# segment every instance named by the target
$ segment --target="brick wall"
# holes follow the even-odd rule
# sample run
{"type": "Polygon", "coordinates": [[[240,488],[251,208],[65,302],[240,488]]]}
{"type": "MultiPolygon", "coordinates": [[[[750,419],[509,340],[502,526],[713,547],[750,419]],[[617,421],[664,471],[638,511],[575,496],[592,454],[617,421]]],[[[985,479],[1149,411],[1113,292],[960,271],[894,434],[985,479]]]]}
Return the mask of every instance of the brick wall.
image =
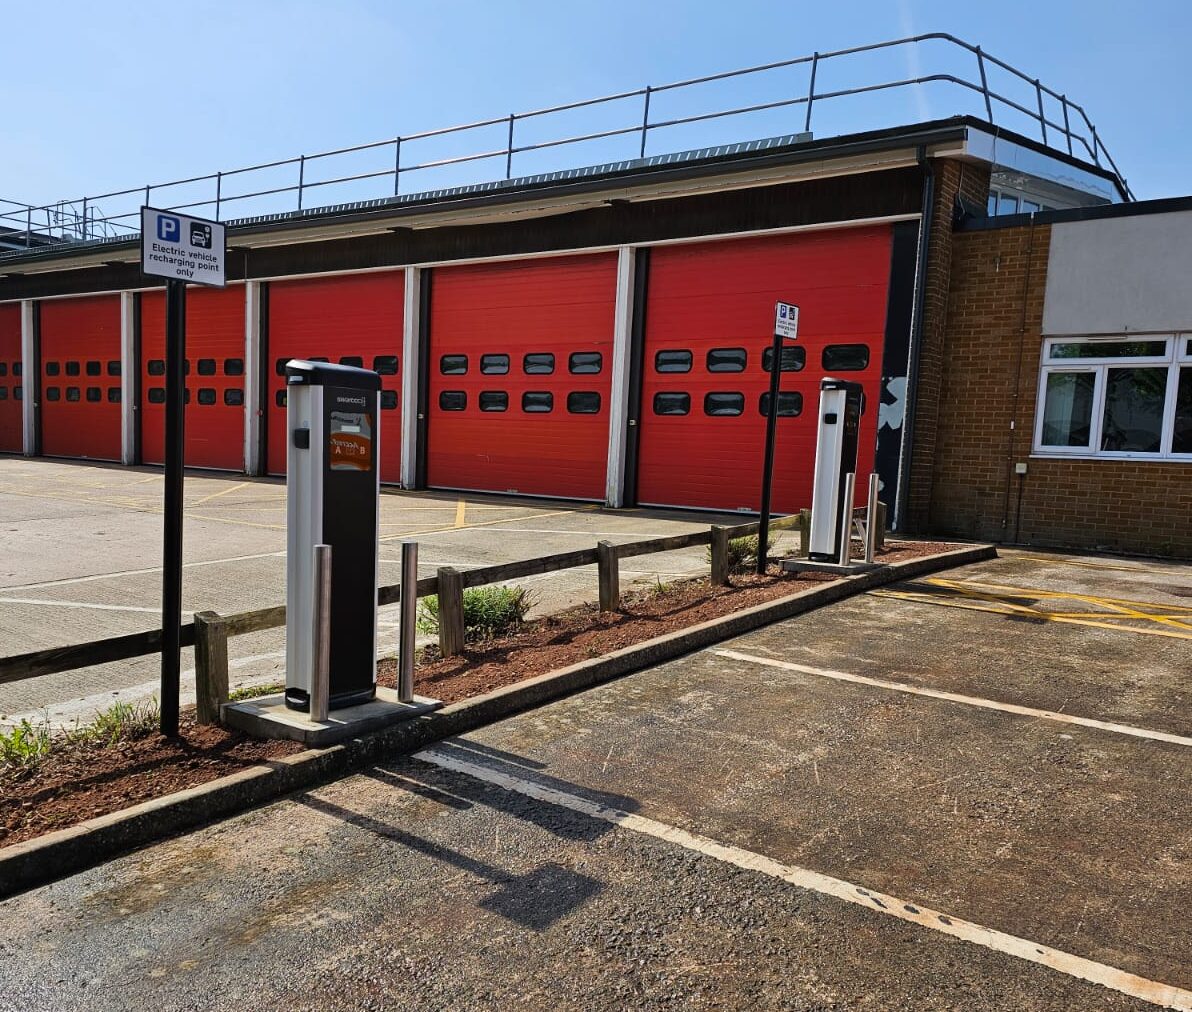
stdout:
{"type": "Polygon", "coordinates": [[[922,531],[928,524],[932,470],[935,457],[945,351],[945,336],[953,258],[953,213],[960,195],[984,208],[989,190],[989,167],[948,160],[933,160],[935,179],[924,284],[918,379],[914,395],[914,417],[909,486],[906,503],[907,515],[898,522],[903,530],[922,531]]]}
{"type": "Polygon", "coordinates": [[[1192,558],[1192,467],[1188,463],[1031,458],[1042,336],[1041,329],[1050,226],[1024,226],[954,234],[933,464],[929,486],[929,529],[940,533],[994,541],[1192,558]],[[1013,474],[1015,461],[1028,463],[1024,478],[1013,474]]]}

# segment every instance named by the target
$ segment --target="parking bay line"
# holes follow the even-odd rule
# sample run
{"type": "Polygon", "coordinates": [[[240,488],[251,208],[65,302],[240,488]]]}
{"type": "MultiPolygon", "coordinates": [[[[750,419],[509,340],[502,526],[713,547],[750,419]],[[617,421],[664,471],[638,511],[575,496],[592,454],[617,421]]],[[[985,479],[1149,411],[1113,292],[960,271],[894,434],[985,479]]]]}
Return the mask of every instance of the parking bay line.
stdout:
{"type": "Polygon", "coordinates": [[[976,697],[860,675],[809,666],[728,649],[714,649],[709,652],[723,657],[831,679],[874,687],[1038,719],[1043,719],[1184,746],[1192,746],[1192,738],[1113,722],[1108,722],[976,697]]]}
{"type": "Polygon", "coordinates": [[[1071,977],[1091,982],[1152,1004],[1188,1012],[1192,1012],[1192,991],[1144,978],[1121,969],[958,918],[798,866],[785,864],[762,854],[696,834],[649,818],[602,805],[594,801],[464,760],[433,748],[416,753],[413,758],[530,798],[586,815],[617,827],[657,839],[734,866],[762,874],[819,894],[828,896],[965,941],[1002,954],[1045,966],[1071,977]]]}

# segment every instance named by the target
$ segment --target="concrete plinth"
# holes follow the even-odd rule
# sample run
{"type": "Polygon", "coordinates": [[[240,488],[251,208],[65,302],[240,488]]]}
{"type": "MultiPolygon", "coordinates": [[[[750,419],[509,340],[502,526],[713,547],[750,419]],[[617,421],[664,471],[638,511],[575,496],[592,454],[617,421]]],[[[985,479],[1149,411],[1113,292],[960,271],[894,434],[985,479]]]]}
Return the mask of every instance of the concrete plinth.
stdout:
{"type": "Polygon", "coordinates": [[[440,701],[417,696],[412,703],[401,703],[394,689],[377,687],[375,699],[369,702],[331,711],[326,722],[312,722],[307,714],[286,707],[282,694],[221,705],[221,720],[225,726],[236,728],[257,737],[295,740],[313,747],[321,747],[428,713],[442,706],[440,701]]]}
{"type": "Polygon", "coordinates": [[[817,562],[801,559],[787,559],[782,561],[781,567],[784,572],[794,573],[805,572],[827,573],[840,576],[847,576],[865,572],[881,567],[881,563],[850,562],[847,566],[842,566],[836,563],[817,562]]]}

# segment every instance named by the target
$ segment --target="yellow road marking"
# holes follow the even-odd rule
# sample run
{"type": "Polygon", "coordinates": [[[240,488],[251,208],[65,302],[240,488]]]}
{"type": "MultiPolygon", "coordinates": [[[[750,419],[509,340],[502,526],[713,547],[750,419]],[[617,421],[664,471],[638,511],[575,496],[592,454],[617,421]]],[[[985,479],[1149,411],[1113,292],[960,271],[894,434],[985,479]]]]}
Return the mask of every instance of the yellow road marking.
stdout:
{"type": "Polygon", "coordinates": [[[1006,553],[1011,557],[1024,560],[1055,565],[1068,565],[1099,569],[1134,573],[1139,574],[1146,573],[1146,568],[1139,566],[1131,567],[1081,561],[1065,558],[1027,555],[1015,553],[1006,553]]]}
{"type": "Polygon", "coordinates": [[[186,511],[185,516],[190,519],[195,519],[203,521],[274,530],[286,530],[285,524],[276,524],[260,523],[236,519],[228,517],[214,517],[186,511]]]}
{"type": "Polygon", "coordinates": [[[1032,620],[1081,625],[1147,635],[1192,640],[1192,624],[1166,613],[1174,611],[1182,615],[1192,615],[1192,610],[1176,606],[1102,598],[1096,596],[981,583],[974,581],[961,582],[939,578],[929,578],[922,582],[956,594],[959,599],[949,599],[929,592],[908,590],[871,590],[870,595],[918,603],[1024,617],[1032,620]],[[1049,611],[1012,600],[1023,596],[1038,600],[1069,600],[1106,609],[1102,611],[1049,611]],[[1163,628],[1121,624],[1132,621],[1152,623],[1163,628]]]}
{"type": "Polygon", "coordinates": [[[568,516],[579,511],[574,509],[560,509],[550,513],[537,513],[526,516],[509,516],[502,520],[486,520],[479,523],[468,523],[466,527],[429,527],[423,530],[408,530],[401,534],[386,534],[379,540],[384,541],[394,541],[400,538],[415,538],[423,534],[439,534],[446,530],[470,530],[477,527],[490,527],[498,523],[516,523],[523,520],[541,520],[548,516],[568,516]]]}
{"type": "Polygon", "coordinates": [[[457,504],[454,527],[457,528],[463,528],[466,524],[466,503],[462,498],[457,504]]]}
{"type": "Polygon", "coordinates": [[[197,506],[237,490],[247,487],[251,484],[246,481],[233,485],[207,496],[202,498],[191,504],[192,507],[197,506]]]}

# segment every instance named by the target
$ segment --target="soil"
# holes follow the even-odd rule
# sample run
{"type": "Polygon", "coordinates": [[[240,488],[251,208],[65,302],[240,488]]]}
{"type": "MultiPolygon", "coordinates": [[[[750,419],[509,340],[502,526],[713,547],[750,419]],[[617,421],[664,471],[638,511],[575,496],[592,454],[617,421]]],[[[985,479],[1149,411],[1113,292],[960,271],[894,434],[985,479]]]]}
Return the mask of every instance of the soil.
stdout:
{"type": "MultiPolygon", "coordinates": [[[[518,632],[470,645],[460,657],[442,658],[434,646],[425,649],[415,671],[415,691],[448,702],[455,702],[801,590],[836,578],[826,574],[787,575],[772,564],[766,575],[735,574],[729,587],[712,587],[707,577],[623,593],[620,612],[600,614],[594,605],[585,605],[526,623],[518,632]]],[[[221,777],[268,760],[300,751],[304,746],[295,742],[251,739],[242,733],[195,724],[193,708],[180,713],[180,736],[173,740],[153,735],[104,747],[89,744],[60,746],[35,768],[0,770],[0,848],[221,777]]],[[[958,546],[926,542],[891,543],[878,557],[884,563],[936,554],[958,546]]],[[[381,685],[394,685],[395,665],[390,659],[379,664],[378,679],[381,685]]],[[[855,557],[861,554],[861,545],[854,543],[855,557]]]]}

